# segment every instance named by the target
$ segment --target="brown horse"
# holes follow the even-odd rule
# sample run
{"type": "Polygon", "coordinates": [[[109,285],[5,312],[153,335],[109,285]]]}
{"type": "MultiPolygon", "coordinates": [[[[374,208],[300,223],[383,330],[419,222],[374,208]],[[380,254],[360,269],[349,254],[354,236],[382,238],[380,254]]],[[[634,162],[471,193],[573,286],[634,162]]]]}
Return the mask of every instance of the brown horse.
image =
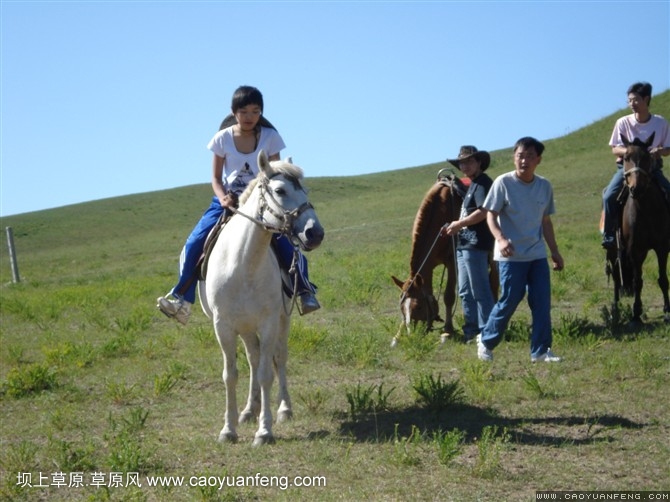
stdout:
{"type": "MultiPolygon", "coordinates": [[[[408,330],[418,322],[425,322],[428,330],[432,329],[433,322],[441,321],[438,303],[433,293],[433,270],[440,265],[445,265],[447,282],[444,292],[444,301],[446,309],[443,332],[447,337],[454,332],[453,323],[454,306],[456,297],[456,275],[455,242],[453,237],[440,237],[440,230],[446,224],[459,218],[463,198],[454,187],[454,183],[460,183],[454,178],[438,178],[437,182],[431,187],[424,197],[414,221],[412,235],[413,240],[410,261],[410,276],[404,282],[392,275],[392,280],[401,290],[400,306],[404,325],[408,330]]],[[[399,332],[393,340],[392,345],[396,345],[399,332]]]]}
{"type": "Polygon", "coordinates": [[[624,177],[628,196],[622,211],[620,229],[617,233],[617,248],[607,252],[608,274],[613,274],[614,290],[614,300],[613,309],[617,310],[620,295],[634,295],[632,323],[641,324],[642,307],[641,294],[643,284],[642,269],[649,250],[653,250],[656,254],[658,265],[658,284],[662,292],[664,304],[664,317],[666,322],[670,321],[670,302],[668,294],[669,284],[667,272],[667,262],[670,249],[670,216],[661,187],[652,180],[653,159],[648,151],[649,146],[653,143],[654,133],[645,143],[636,138],[632,143],[626,138],[622,138],[626,151],[624,158],[624,177]]]}

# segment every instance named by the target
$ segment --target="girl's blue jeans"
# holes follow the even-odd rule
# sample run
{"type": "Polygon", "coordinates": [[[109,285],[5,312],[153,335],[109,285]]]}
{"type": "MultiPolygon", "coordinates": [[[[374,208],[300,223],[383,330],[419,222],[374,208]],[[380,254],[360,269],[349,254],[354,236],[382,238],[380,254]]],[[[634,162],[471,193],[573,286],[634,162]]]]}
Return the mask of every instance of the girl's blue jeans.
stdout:
{"type": "MultiPolygon", "coordinates": [[[[172,296],[194,303],[196,298],[197,276],[197,264],[203,252],[206,238],[223,213],[224,209],[216,196],[213,196],[211,205],[205,212],[188,237],[181,252],[178,282],[171,291],[172,296]]],[[[274,237],[277,241],[278,258],[281,266],[285,269],[289,267],[293,257],[294,248],[288,238],[282,235],[278,235],[274,237]]],[[[299,256],[298,293],[307,292],[314,292],[313,286],[308,279],[308,270],[306,257],[301,252],[299,256]]]]}
{"type": "Polygon", "coordinates": [[[493,307],[488,320],[481,334],[481,341],[491,351],[502,341],[504,332],[518,305],[527,293],[532,317],[530,348],[531,357],[536,357],[545,353],[552,345],[551,318],[550,312],[551,306],[550,272],[547,258],[524,262],[512,262],[502,261],[498,262],[500,281],[500,297],[498,301],[493,307]]]}
{"type": "Polygon", "coordinates": [[[470,249],[457,249],[458,277],[458,289],[464,315],[463,333],[466,340],[474,338],[484,327],[494,304],[494,300],[489,281],[489,269],[488,252],[484,250],[470,249]]]}

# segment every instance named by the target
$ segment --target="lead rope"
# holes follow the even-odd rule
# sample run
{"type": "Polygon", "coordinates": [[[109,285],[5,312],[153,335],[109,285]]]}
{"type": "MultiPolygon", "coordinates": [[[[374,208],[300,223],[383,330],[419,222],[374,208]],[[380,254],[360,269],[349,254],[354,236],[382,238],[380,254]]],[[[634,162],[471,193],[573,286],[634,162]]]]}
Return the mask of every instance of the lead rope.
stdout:
{"type": "MultiPolygon", "coordinates": [[[[291,220],[305,210],[313,206],[310,204],[305,204],[293,211],[283,211],[283,215],[275,214],[267,204],[264,197],[262,195],[259,208],[259,213],[262,218],[262,212],[266,209],[274,215],[284,219],[284,226],[281,228],[269,225],[259,218],[255,218],[233,207],[228,208],[233,214],[237,214],[266,229],[266,230],[276,232],[288,236],[288,229],[291,225],[291,220]]],[[[297,303],[298,297],[298,274],[299,246],[294,244],[293,246],[294,250],[291,264],[288,271],[289,278],[293,283],[292,299],[288,308],[284,302],[285,313],[290,316],[297,303]]],[[[261,196],[265,191],[265,184],[261,180],[261,196]]],[[[302,315],[299,306],[297,311],[302,315]]]]}
{"type": "MultiPolygon", "coordinates": [[[[294,248],[292,261],[288,271],[289,276],[289,280],[292,280],[293,284],[293,288],[292,297],[289,308],[286,308],[286,303],[284,303],[285,312],[289,317],[292,313],[297,304],[298,298],[297,290],[298,292],[298,274],[299,246],[295,245],[294,244],[294,248]]],[[[298,306],[298,310],[301,316],[303,314],[298,306]]]]}
{"type": "MultiPolygon", "coordinates": [[[[441,231],[439,231],[433,242],[429,250],[415,275],[412,278],[408,286],[402,293],[399,303],[401,310],[403,301],[406,299],[408,289],[414,284],[416,277],[421,271],[440,236],[441,231]]],[[[447,176],[442,176],[446,170],[456,176],[452,169],[448,168],[444,168],[438,172],[437,178],[438,182],[446,184],[454,194],[453,181],[447,176]]],[[[452,237],[452,249],[455,266],[456,280],[458,283],[458,268],[456,256],[456,245],[455,238],[452,237]]],[[[396,347],[404,324],[404,318],[400,323],[398,330],[391,343],[391,347],[396,347]]],[[[446,271],[446,266],[444,266],[442,272],[437,298],[440,298],[444,282],[444,278],[446,271]]],[[[452,207],[455,211],[454,202],[453,197],[451,199],[452,207]]],[[[446,222],[442,228],[446,228],[451,222],[446,222]]]]}
{"type": "MultiPolygon", "coordinates": [[[[417,277],[420,273],[428,259],[433,249],[437,242],[440,237],[440,233],[438,230],[438,233],[427,253],[423,261],[414,275],[407,288],[408,289],[413,285],[417,277]]],[[[406,295],[406,290],[401,297],[400,301],[401,305],[404,300],[406,295]]],[[[448,226],[448,223],[444,224],[448,226]]]]}

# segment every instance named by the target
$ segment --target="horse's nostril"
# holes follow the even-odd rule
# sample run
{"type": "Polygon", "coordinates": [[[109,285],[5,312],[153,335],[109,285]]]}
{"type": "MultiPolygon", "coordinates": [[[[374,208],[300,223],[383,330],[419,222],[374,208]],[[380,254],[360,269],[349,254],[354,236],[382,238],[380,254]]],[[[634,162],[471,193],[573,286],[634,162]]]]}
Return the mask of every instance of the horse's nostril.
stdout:
{"type": "Polygon", "coordinates": [[[311,228],[306,231],[306,235],[307,239],[311,242],[320,242],[323,240],[325,233],[323,229],[324,228],[319,227],[313,228],[315,227],[311,228]]]}

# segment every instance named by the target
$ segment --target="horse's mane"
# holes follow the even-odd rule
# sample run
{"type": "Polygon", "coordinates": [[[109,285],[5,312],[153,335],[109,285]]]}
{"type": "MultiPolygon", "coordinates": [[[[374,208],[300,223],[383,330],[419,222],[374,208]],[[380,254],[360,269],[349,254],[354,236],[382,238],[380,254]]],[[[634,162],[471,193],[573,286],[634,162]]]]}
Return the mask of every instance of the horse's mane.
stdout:
{"type": "MultiPolygon", "coordinates": [[[[293,182],[298,187],[302,186],[300,182],[304,176],[304,172],[300,167],[285,160],[278,160],[269,162],[270,169],[267,174],[267,178],[272,178],[277,175],[283,175],[293,182]]],[[[257,177],[252,180],[241,195],[239,199],[239,204],[242,205],[249,197],[261,178],[266,177],[266,173],[260,172],[257,177]]]]}
{"type": "Polygon", "coordinates": [[[450,187],[444,183],[436,182],[425,195],[417,213],[413,226],[412,238],[413,242],[412,247],[412,254],[410,260],[411,266],[413,270],[419,266],[418,262],[424,258],[427,250],[437,237],[439,231],[442,225],[447,222],[447,218],[455,219],[458,215],[456,213],[460,208],[461,201],[454,201],[454,195],[450,187]]]}

